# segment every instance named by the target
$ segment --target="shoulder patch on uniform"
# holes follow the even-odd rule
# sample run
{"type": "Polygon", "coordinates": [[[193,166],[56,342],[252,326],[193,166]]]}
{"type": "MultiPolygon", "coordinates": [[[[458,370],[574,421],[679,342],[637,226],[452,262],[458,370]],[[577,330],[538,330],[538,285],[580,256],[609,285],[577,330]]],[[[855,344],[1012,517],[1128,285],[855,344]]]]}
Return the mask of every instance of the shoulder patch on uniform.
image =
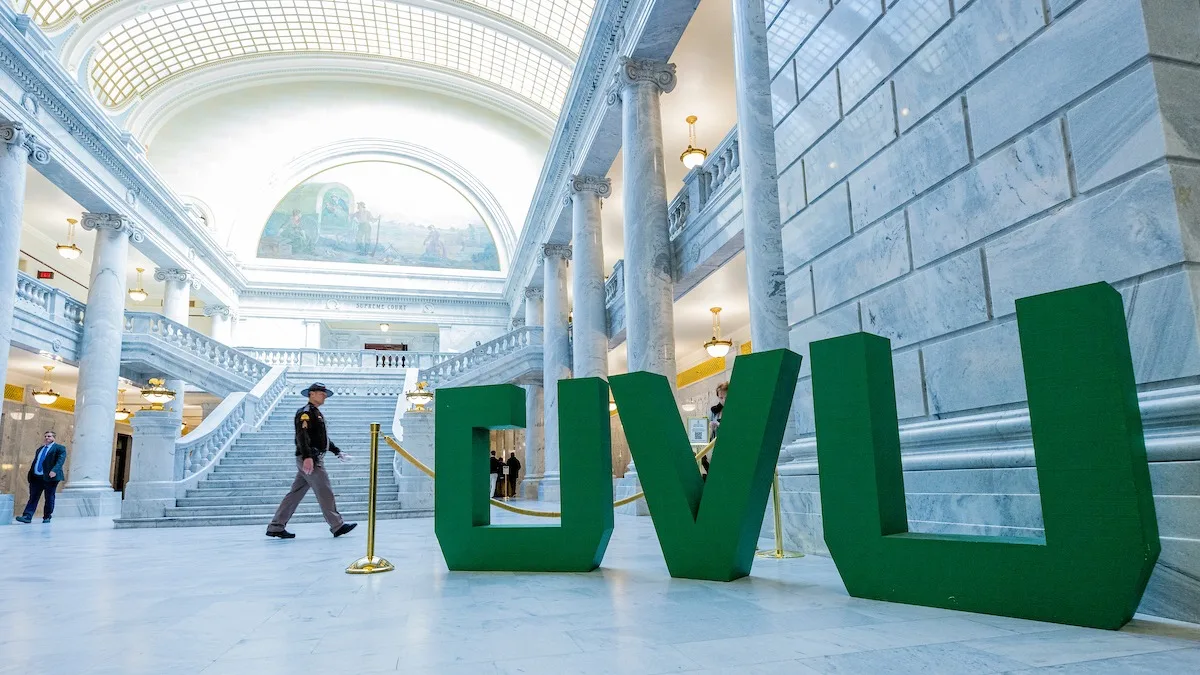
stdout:
{"type": "Polygon", "coordinates": [[[308,421],[310,418],[308,414],[303,412],[300,416],[300,420],[303,421],[308,421]]]}

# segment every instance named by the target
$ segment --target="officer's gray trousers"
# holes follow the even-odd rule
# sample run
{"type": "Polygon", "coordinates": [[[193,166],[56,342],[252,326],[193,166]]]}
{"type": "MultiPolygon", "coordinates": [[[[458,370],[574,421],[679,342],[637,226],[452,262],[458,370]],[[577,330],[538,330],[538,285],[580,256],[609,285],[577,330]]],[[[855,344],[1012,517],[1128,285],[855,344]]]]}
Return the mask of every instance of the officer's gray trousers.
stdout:
{"type": "Polygon", "coordinates": [[[344,519],[337,510],[334,495],[329,477],[324,467],[323,458],[315,460],[312,474],[305,474],[302,469],[303,458],[296,456],[297,474],[290,490],[283,499],[267,529],[268,532],[278,532],[284,530],[288,522],[311,487],[318,501],[323,515],[331,530],[335,531],[343,525],[344,519]]]}

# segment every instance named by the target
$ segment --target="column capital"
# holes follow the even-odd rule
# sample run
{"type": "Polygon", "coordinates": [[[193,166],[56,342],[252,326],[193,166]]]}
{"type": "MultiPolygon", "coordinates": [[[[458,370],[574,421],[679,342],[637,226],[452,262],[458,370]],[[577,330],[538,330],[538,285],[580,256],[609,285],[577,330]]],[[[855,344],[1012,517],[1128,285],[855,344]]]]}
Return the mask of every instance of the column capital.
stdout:
{"type": "Polygon", "coordinates": [[[621,101],[621,92],[627,87],[644,83],[648,83],[656,86],[660,93],[668,93],[672,91],[677,83],[676,70],[676,65],[672,63],[634,59],[629,57],[621,57],[618,69],[614,76],[614,81],[608,92],[607,101],[608,105],[615,105],[621,101]]]}
{"type": "Polygon", "coordinates": [[[8,122],[0,121],[0,141],[8,145],[22,147],[28,154],[28,160],[38,164],[46,164],[50,158],[49,148],[38,141],[35,135],[25,129],[23,124],[19,122],[8,122]]]}
{"type": "Polygon", "coordinates": [[[544,299],[544,290],[539,287],[531,287],[526,288],[524,293],[525,299],[544,299]]]}
{"type": "Polygon", "coordinates": [[[511,325],[514,330],[525,327],[526,323],[525,319],[521,317],[512,318],[511,325]]]}
{"type": "Polygon", "coordinates": [[[566,260],[570,260],[572,255],[572,247],[568,244],[557,244],[549,243],[543,245],[543,258],[557,257],[566,260]]]}
{"type": "Polygon", "coordinates": [[[85,212],[82,217],[81,225],[84,230],[108,230],[118,233],[124,233],[135,243],[144,241],[145,236],[143,231],[135,227],[131,219],[123,215],[110,213],[99,213],[85,212]]]}
{"type": "Polygon", "coordinates": [[[203,308],[203,314],[208,317],[220,316],[226,319],[230,319],[232,316],[232,311],[228,306],[220,304],[213,304],[207,305],[203,308]]]}
{"type": "Polygon", "coordinates": [[[573,195],[585,192],[592,192],[601,198],[606,198],[610,196],[612,191],[610,178],[604,177],[581,175],[572,175],[568,188],[569,193],[573,195]]]}
{"type": "Polygon", "coordinates": [[[171,281],[191,285],[193,289],[198,289],[202,286],[200,280],[196,277],[192,271],[180,268],[156,268],[154,275],[155,280],[162,282],[171,281]]]}

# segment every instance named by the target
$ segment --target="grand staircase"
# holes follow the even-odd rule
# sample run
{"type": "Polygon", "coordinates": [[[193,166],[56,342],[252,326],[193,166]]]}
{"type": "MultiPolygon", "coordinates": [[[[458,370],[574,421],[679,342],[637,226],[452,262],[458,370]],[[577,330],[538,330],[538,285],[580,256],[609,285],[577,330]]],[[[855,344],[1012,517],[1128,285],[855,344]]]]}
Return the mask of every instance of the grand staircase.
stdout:
{"type": "MultiPolygon", "coordinates": [[[[285,396],[258,431],[242,435],[208,476],[182,498],[160,518],[119,519],[115,521],[118,528],[235,525],[259,524],[265,528],[296,475],[293,434],[293,416],[305,401],[298,396],[285,396]]],[[[370,422],[382,423],[382,433],[389,434],[396,401],[395,396],[360,396],[334,395],[322,407],[332,440],[353,458],[351,462],[341,463],[331,453],[326,456],[326,466],[332,481],[339,511],[347,521],[366,521],[368,507],[370,422]]],[[[429,516],[433,511],[423,504],[402,509],[392,466],[393,451],[381,440],[377,498],[377,518],[386,519],[429,516]]],[[[309,493],[295,513],[292,524],[323,521],[315,496],[309,493]]]]}

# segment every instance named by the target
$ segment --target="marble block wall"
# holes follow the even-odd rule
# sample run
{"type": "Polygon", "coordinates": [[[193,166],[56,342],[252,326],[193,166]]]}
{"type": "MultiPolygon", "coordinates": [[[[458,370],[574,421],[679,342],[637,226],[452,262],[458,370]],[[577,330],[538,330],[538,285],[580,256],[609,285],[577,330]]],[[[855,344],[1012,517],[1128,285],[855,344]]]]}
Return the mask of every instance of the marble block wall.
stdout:
{"type": "MultiPolygon", "coordinates": [[[[904,425],[1022,408],[1026,399],[1013,305],[1017,298],[1097,281],[1109,281],[1123,293],[1139,387],[1158,390],[1194,384],[1200,371],[1197,310],[1200,286],[1192,258],[1200,255],[1200,59],[1200,3],[1177,0],[769,0],[767,9],[791,346],[805,357],[791,417],[800,441],[787,456],[811,463],[813,424],[809,342],[862,330],[888,337],[892,342],[899,413],[904,425]]],[[[907,476],[912,528],[997,534],[1041,531],[1033,468],[943,470],[930,466],[907,476]]],[[[1153,604],[1154,595],[1200,596],[1200,482],[1189,462],[1171,461],[1153,467],[1164,556],[1143,610],[1200,621],[1200,603],[1153,604]]],[[[783,472],[789,541],[808,550],[822,551],[816,475],[783,472]]],[[[1188,460],[1200,460],[1200,428],[1190,435],[1188,460]]]]}

